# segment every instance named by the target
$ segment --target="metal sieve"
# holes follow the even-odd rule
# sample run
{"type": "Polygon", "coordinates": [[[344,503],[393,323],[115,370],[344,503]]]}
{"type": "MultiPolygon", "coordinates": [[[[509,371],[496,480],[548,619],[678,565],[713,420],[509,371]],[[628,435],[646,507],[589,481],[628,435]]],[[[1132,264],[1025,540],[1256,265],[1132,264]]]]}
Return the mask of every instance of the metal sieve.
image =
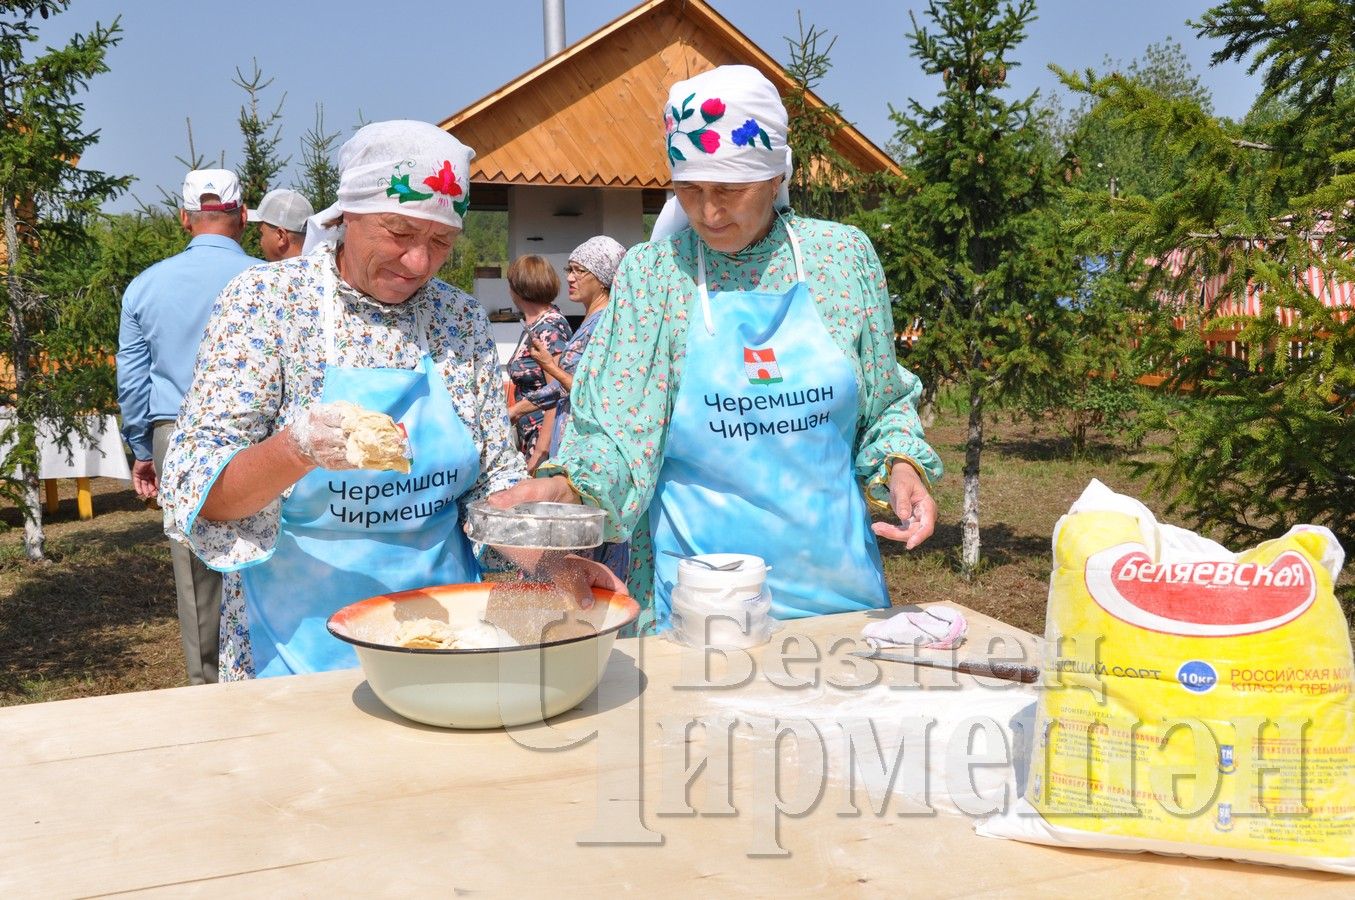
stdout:
{"type": "Polygon", "coordinates": [[[467,536],[473,541],[493,546],[550,550],[575,550],[593,548],[602,544],[605,512],[584,505],[549,502],[522,503],[510,508],[496,508],[481,500],[469,505],[464,529],[467,536]]]}

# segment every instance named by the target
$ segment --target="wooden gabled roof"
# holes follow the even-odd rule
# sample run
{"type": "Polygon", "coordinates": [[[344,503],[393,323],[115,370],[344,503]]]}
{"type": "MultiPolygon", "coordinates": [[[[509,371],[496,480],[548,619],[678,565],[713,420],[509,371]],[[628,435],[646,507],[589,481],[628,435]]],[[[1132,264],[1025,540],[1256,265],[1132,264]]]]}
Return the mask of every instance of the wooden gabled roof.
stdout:
{"type": "MultiPolygon", "coordinates": [[[[440,123],[477,152],[470,171],[473,183],[637,188],[665,188],[670,185],[661,112],[671,84],[723,64],[747,64],[758,68],[785,96],[795,85],[779,64],[702,0],[649,0],[440,123]]],[[[899,171],[894,161],[845,121],[834,137],[835,149],[861,172],[899,171]]],[[[823,102],[811,94],[810,103],[823,106],[823,102]]]]}

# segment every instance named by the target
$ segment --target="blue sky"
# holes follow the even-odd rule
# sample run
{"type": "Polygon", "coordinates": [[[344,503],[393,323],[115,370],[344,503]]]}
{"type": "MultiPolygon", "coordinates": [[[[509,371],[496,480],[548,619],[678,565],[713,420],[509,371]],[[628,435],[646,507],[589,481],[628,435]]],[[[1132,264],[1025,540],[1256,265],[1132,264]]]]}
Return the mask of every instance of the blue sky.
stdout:
{"type": "MultiPolygon", "coordinates": [[[[177,191],[184,170],[175,158],[188,156],[186,120],[191,119],[196,151],[235,168],[241,141],[236,119],[246,93],[232,83],[237,67],[248,74],[253,58],[274,83],[262,96],[269,109],[283,100],[282,153],[299,160],[302,134],[313,124],[316,104],[324,104],[327,130],[349,133],[356,122],[408,117],[438,122],[514,78],[543,59],[541,0],[399,0],[389,3],[294,0],[232,0],[226,4],[186,0],[75,0],[70,10],[45,26],[43,41],[54,44],[120,14],[124,40],[109,56],[110,72],[95,79],[84,99],[87,125],[101,130],[101,142],[84,157],[85,166],[137,177],[132,194],[148,203],[160,200],[160,187],[177,191]]],[[[904,109],[910,96],[926,103],[938,90],[908,54],[909,9],[921,16],[926,3],[879,0],[713,0],[712,6],[775,58],[787,60],[785,37],[797,33],[796,15],[837,37],[832,70],[819,92],[877,144],[885,145],[895,133],[888,106],[904,109]]],[[[1185,22],[1211,5],[1191,0],[1042,0],[1008,81],[1016,95],[1061,90],[1046,66],[1051,62],[1067,68],[1100,67],[1105,57],[1129,62],[1153,42],[1177,39],[1214,97],[1216,113],[1241,117],[1255,96],[1259,81],[1235,63],[1209,69],[1208,58],[1216,46],[1197,39],[1185,22]]],[[[572,43],[634,7],[632,0],[566,0],[566,41],[572,43]]],[[[131,195],[109,206],[118,211],[137,207],[131,195]]]]}

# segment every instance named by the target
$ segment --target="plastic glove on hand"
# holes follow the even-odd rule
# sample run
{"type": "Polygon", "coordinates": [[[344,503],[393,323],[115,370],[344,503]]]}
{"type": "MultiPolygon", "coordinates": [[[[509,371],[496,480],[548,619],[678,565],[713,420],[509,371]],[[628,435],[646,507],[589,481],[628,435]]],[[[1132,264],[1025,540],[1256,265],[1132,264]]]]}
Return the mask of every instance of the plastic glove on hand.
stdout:
{"type": "Polygon", "coordinates": [[[300,455],[322,468],[333,470],[355,469],[357,467],[347,458],[347,436],[344,426],[344,411],[335,404],[311,404],[288,430],[300,455]]]}
{"type": "Polygon", "coordinates": [[[522,503],[549,501],[549,502],[577,504],[581,502],[579,497],[570,486],[567,478],[562,475],[542,478],[528,478],[509,488],[490,494],[487,499],[491,506],[497,508],[510,508],[522,503]]]}

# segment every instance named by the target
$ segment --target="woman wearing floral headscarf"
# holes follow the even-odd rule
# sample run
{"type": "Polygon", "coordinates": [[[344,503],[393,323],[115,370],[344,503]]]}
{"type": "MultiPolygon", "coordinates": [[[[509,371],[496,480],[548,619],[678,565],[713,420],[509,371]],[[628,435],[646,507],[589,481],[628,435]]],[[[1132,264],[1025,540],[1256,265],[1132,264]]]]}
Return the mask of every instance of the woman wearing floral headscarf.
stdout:
{"type": "MultiPolygon", "coordinates": [[[[478,581],[481,573],[459,524],[465,504],[516,483],[526,474],[511,435],[488,317],[471,296],[433,277],[448,256],[468,206],[470,149],[433,124],[394,120],[364,126],[340,149],[338,202],[311,221],[307,238],[321,242],[305,255],[249,269],[227,285],[217,302],[198,353],[194,380],[183,404],[162,477],[168,531],[224,575],[220,672],[223,681],[357,666],[355,653],[325,630],[328,616],[348,603],[378,594],[445,583],[478,581]],[[390,416],[405,432],[411,458],[378,468],[358,468],[347,449],[353,426],[340,401],[390,416]]],[[[619,585],[602,566],[588,562],[597,583],[619,585]]]]}
{"type": "Polygon", "coordinates": [[[786,113],[773,84],[751,67],[726,65],[673,86],[663,113],[676,202],[661,216],[654,239],[629,251],[616,274],[609,315],[602,321],[579,367],[586,374],[572,395],[573,415],[557,458],[494,502],[542,498],[586,503],[606,509],[609,538],[634,534],[631,591],[651,606],[654,628],[666,629],[677,561],[656,549],[683,555],[741,551],[763,557],[771,566],[772,612],[781,619],[889,606],[876,536],[903,541],[910,550],[932,534],[937,510],[927,486],[941,474],[941,462],[926,442],[914,407],[921,385],[896,363],[891,306],[881,266],[868,239],[856,228],[797,216],[789,207],[786,181],[791,170],[786,113]],[[903,524],[871,523],[867,504],[897,514],[903,524]]]}

